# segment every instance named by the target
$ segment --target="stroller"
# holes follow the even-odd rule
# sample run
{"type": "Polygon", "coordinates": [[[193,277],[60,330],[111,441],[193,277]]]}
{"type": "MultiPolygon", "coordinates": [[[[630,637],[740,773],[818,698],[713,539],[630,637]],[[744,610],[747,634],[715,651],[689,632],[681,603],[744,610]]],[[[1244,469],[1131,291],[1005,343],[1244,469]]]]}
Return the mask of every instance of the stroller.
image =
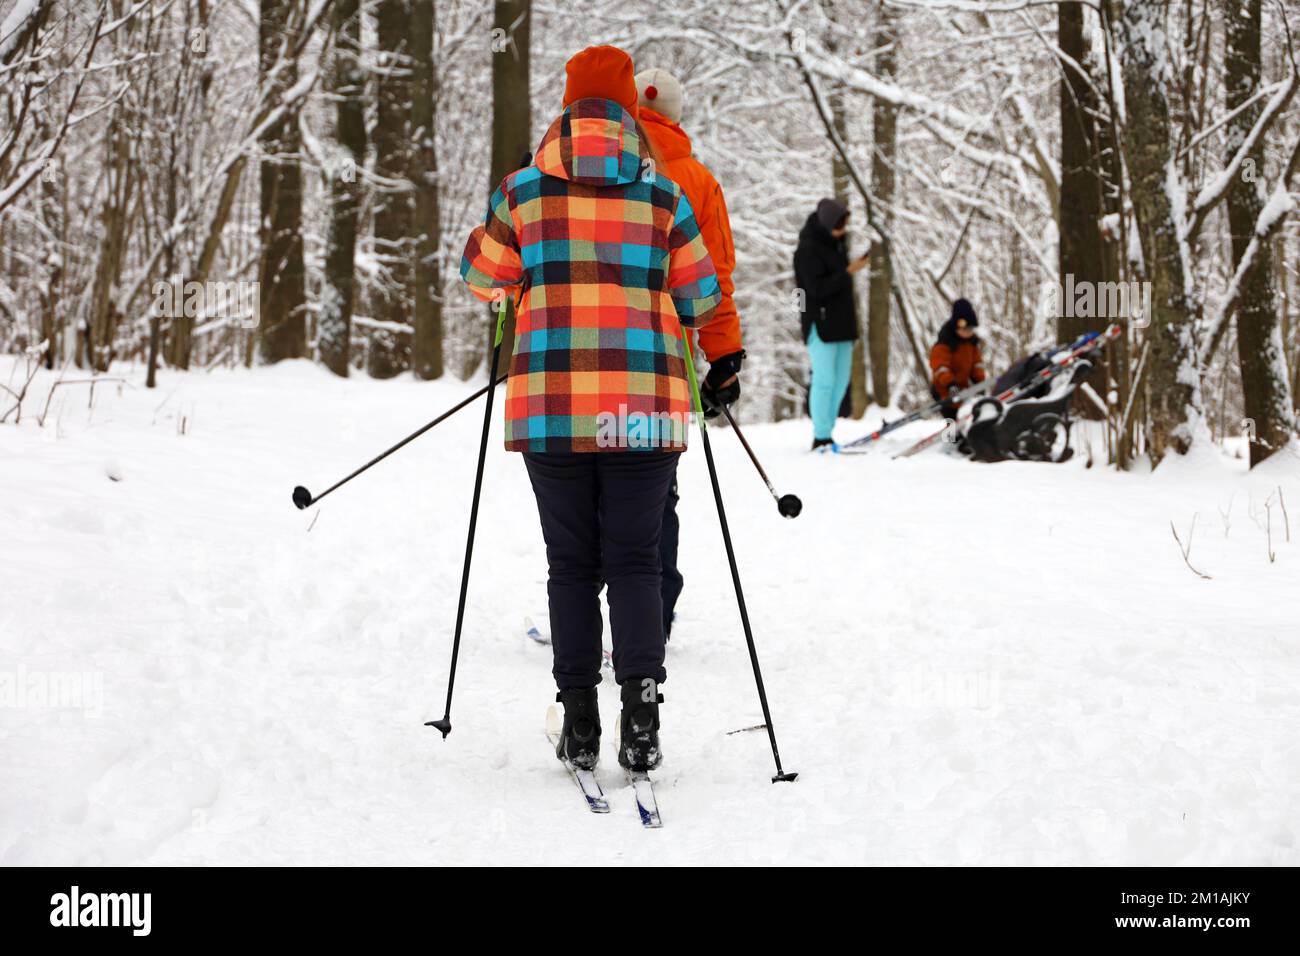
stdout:
{"type": "MultiPolygon", "coordinates": [[[[970,421],[963,436],[963,447],[975,461],[994,462],[1009,460],[1052,462],[1057,463],[1069,460],[1073,454],[1070,437],[1072,423],[1069,408],[1075,391],[1093,369],[1093,362],[1082,357],[1035,386],[1014,394],[1006,402],[990,397],[981,398],[974,404],[970,421]]],[[[1018,361],[997,380],[992,392],[999,395],[1016,389],[1048,365],[1050,360],[1041,355],[1034,355],[1018,361]]]]}

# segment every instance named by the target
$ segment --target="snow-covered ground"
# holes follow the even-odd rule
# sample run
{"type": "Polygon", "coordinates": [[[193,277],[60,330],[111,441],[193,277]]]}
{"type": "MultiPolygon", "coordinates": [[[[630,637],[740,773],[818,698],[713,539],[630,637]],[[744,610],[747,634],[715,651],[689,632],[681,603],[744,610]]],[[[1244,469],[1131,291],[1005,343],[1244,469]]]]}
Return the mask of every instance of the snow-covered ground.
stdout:
{"type": "MultiPolygon", "coordinates": [[[[713,433],[728,509],[785,764],[800,780],[775,786],[766,736],[725,732],[760,722],[758,705],[699,442],[681,463],[684,594],[669,656],[659,794],[665,829],[643,831],[609,749],[601,772],[614,812],[594,817],[547,748],[541,721],[553,695],[547,650],[523,637],[524,616],[545,622],[545,560],[534,506],[520,458],[503,452],[494,423],[450,738],[422,725],[441,714],[481,413],[468,409],[307,513],[289,501],[295,483],[318,491],[467,393],[474,385],[336,379],[304,362],[270,369],[163,374],[158,390],[110,385],[59,388],[43,429],[35,423],[52,379],[39,378],[22,424],[0,427],[0,863],[626,863],[1300,864],[1300,461],[1291,449],[1253,473],[1213,449],[1150,473],[1117,474],[1100,467],[969,463],[934,452],[905,460],[808,456],[806,421],[746,430],[778,488],[803,497],[803,517],[783,520],[732,435],[713,433]],[[1286,541],[1277,487],[1290,507],[1291,543],[1286,541]],[[1192,544],[1189,571],[1169,527],[1192,544]]],[[[607,678],[601,694],[607,729],[616,718],[617,691],[607,678]]],[[[840,423],[840,437],[856,435],[867,423],[840,423]]]]}

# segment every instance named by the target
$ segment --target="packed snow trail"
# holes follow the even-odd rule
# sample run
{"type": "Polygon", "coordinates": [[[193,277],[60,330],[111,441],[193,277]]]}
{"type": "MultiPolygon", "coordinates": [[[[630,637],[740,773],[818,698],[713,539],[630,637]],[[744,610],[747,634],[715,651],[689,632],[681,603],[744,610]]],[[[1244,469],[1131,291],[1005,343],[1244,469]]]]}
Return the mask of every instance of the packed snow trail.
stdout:
{"type": "MultiPolygon", "coordinates": [[[[600,770],[612,813],[588,814],[540,737],[537,718],[554,699],[549,650],[520,633],[526,614],[546,629],[545,556],[523,462],[501,449],[499,414],[491,438],[450,738],[422,725],[441,713],[482,408],[474,405],[305,513],[292,507],[293,485],[324,488],[482,383],[340,380],[302,361],[268,369],[161,375],[158,390],[115,386],[59,388],[44,429],[35,422],[52,378],[38,378],[22,425],[0,425],[0,863],[638,863],[1299,864],[1296,800],[1300,777],[1300,462],[1293,447],[1249,475],[1213,448],[1149,474],[1086,469],[1082,452],[1068,465],[975,465],[934,452],[911,459],[808,455],[806,420],[759,427],[739,418],[773,481],[805,502],[798,520],[781,519],[735,437],[718,428],[713,441],[783,759],[800,780],[776,787],[765,733],[726,734],[761,720],[698,435],[680,467],[684,594],[668,655],[662,768],[654,773],[665,828],[646,832],[609,746],[600,770]],[[1279,503],[1263,504],[1281,485],[1290,509],[1291,543],[1285,542],[1279,503]],[[1186,540],[1196,514],[1189,571],[1169,528],[1186,540]]],[[[608,676],[601,690],[607,734],[617,718],[618,693],[608,676]]],[[[899,443],[921,437],[925,423],[898,432],[899,443]]],[[[847,439],[876,420],[839,425],[847,439]]]]}

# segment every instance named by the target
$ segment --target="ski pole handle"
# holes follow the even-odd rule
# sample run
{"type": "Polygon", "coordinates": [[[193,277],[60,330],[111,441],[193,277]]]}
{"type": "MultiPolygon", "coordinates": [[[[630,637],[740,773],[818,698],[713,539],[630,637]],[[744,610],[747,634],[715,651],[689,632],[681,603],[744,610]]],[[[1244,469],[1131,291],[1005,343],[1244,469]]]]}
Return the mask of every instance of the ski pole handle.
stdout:
{"type": "Polygon", "coordinates": [[[693,358],[686,327],[678,323],[684,348],[684,355],[688,379],[699,428],[703,431],[707,428],[693,358]]]}
{"type": "Polygon", "coordinates": [[[503,340],[504,331],[504,327],[506,319],[508,298],[504,288],[498,288],[492,293],[498,304],[497,313],[497,321],[494,334],[493,345],[494,348],[500,346],[503,340]]]}

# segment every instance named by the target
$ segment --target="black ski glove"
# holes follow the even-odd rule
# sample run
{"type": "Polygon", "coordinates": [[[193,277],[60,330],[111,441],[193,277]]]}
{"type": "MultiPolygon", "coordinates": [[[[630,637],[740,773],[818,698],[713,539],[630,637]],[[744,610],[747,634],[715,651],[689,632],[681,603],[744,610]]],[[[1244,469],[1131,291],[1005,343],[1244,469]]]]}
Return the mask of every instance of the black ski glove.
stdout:
{"type": "Polygon", "coordinates": [[[721,405],[729,406],[739,399],[740,385],[738,377],[746,353],[742,350],[721,357],[711,362],[710,369],[700,386],[701,400],[706,418],[711,419],[719,415],[721,405]],[[729,379],[734,379],[728,384],[724,385],[729,379]]]}

